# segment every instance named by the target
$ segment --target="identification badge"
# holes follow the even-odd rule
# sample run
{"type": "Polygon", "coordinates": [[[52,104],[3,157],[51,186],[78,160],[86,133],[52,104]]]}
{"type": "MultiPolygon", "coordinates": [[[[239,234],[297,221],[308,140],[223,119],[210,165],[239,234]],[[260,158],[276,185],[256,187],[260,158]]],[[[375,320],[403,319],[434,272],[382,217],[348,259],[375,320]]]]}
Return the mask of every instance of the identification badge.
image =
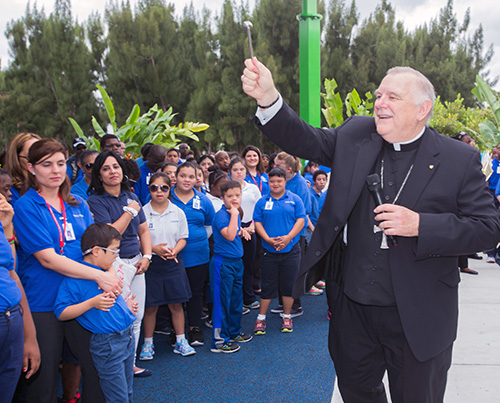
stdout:
{"type": "Polygon", "coordinates": [[[199,210],[200,208],[200,200],[198,197],[194,199],[193,204],[193,209],[199,210]]]}
{"type": "Polygon", "coordinates": [[[149,185],[150,181],[151,174],[148,174],[147,178],[146,179],[146,184],[149,185]]]}
{"type": "Polygon", "coordinates": [[[66,241],[72,241],[76,240],[76,237],[73,228],[72,223],[67,222],[66,224],[66,228],[65,237],[66,241]]]}
{"type": "Polygon", "coordinates": [[[498,167],[497,168],[497,174],[500,174],[500,166],[498,167]]]}
{"type": "Polygon", "coordinates": [[[149,229],[152,230],[154,229],[154,226],[152,222],[150,223],[149,224],[149,229]]]}
{"type": "Polygon", "coordinates": [[[265,210],[272,210],[273,206],[273,202],[271,201],[267,201],[265,205],[265,210]]]}

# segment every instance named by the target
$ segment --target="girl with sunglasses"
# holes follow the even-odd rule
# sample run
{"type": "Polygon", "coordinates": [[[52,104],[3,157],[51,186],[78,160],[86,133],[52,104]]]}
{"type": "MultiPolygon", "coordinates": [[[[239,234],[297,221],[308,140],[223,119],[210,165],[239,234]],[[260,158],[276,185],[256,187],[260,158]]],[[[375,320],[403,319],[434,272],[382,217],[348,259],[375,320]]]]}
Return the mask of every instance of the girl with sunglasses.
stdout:
{"type": "Polygon", "coordinates": [[[142,347],[140,355],[140,360],[149,360],[153,359],[154,350],[153,337],[156,321],[156,317],[159,306],[168,304],[172,317],[172,321],[176,337],[176,341],[173,352],[185,356],[192,355],[196,352],[189,344],[185,336],[185,326],[184,313],[182,304],[188,301],[191,297],[191,291],[183,260],[179,253],[184,249],[189,234],[186,216],[182,210],[169,201],[171,182],[168,175],[160,171],[151,176],[149,186],[151,201],[143,207],[145,213],[152,239],[153,247],[153,257],[150,267],[146,273],[146,306],[144,318],[144,329],[145,341],[142,347]]]}

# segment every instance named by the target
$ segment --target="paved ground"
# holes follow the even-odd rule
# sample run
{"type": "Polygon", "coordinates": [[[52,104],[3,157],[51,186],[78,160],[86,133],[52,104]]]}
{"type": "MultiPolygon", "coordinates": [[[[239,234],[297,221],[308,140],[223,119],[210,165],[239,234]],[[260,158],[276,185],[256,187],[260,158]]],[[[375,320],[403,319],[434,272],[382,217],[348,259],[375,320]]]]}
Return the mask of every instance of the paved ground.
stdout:
{"type": "MultiPolygon", "coordinates": [[[[483,261],[469,259],[469,267],[479,271],[479,275],[463,274],[460,286],[459,300],[460,308],[458,337],[454,347],[452,366],[449,372],[445,403],[500,403],[500,265],[486,263],[486,256],[483,255],[483,261]]],[[[335,389],[332,399],[332,403],[343,402],[335,389]]]]}

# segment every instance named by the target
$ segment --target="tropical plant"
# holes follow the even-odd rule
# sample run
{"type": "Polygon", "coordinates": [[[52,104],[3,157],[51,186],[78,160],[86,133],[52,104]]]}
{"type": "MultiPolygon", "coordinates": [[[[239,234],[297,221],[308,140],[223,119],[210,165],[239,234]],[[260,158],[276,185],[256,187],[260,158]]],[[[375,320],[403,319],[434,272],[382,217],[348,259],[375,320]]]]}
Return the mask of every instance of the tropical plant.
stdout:
{"type": "Polygon", "coordinates": [[[337,82],[333,79],[325,79],[324,83],[325,93],[321,94],[326,108],[322,108],[322,112],[329,127],[336,127],[340,125],[344,122],[344,118],[354,115],[373,116],[373,104],[372,100],[373,96],[370,92],[366,92],[364,101],[361,99],[356,89],[354,89],[346,95],[345,101],[342,101],[340,94],[336,91],[338,87],[337,82]]]}
{"type": "MultiPolygon", "coordinates": [[[[160,144],[167,148],[171,148],[181,141],[178,136],[186,137],[195,141],[200,141],[196,134],[207,129],[210,125],[203,123],[186,122],[175,125],[171,124],[172,120],[176,115],[173,111],[172,107],[165,111],[156,104],[145,113],[140,116],[140,108],[138,104],[134,105],[124,125],[117,127],[115,110],[112,102],[108,94],[104,88],[99,85],[96,85],[99,91],[111,126],[115,135],[125,143],[125,152],[133,156],[139,156],[142,145],[148,142],[155,144],[160,144]]],[[[86,140],[88,148],[100,150],[99,141],[94,137],[89,137],[85,136],[83,131],[78,123],[74,119],[68,118],[78,135],[86,140]]],[[[97,135],[101,137],[106,134],[106,130],[99,124],[96,118],[92,116],[92,125],[97,135]]]]}
{"type": "Polygon", "coordinates": [[[492,112],[492,119],[482,122],[479,126],[481,135],[488,147],[488,148],[492,148],[500,143],[500,101],[495,93],[484,79],[477,75],[476,78],[475,86],[472,91],[473,95],[483,104],[488,104],[492,112]]]}

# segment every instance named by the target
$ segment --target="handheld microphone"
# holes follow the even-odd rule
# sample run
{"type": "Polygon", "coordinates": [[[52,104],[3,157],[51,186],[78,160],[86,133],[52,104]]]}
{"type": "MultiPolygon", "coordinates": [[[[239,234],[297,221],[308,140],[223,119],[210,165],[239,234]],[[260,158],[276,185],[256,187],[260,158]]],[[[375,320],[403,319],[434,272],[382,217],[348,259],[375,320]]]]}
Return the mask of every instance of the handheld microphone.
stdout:
{"type": "MultiPolygon", "coordinates": [[[[366,179],[369,191],[371,192],[376,202],[377,206],[383,204],[380,192],[381,188],[381,183],[379,175],[377,173],[368,175],[366,179]]],[[[392,246],[397,246],[397,243],[394,237],[390,235],[386,235],[387,238],[392,246]]]]}

